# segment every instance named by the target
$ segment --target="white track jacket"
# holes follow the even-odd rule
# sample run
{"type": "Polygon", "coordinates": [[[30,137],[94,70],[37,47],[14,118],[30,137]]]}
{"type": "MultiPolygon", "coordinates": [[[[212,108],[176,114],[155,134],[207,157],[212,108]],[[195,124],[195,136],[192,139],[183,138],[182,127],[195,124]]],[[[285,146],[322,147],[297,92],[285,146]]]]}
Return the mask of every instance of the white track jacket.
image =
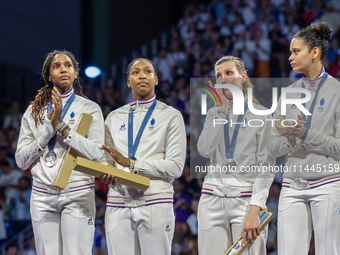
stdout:
{"type": "MultiPolygon", "coordinates": [[[[94,102],[77,95],[66,114],[63,121],[68,124],[71,130],[66,140],[61,135],[57,134],[54,150],[58,156],[56,164],[52,167],[45,166],[44,157],[49,151],[48,144],[44,149],[39,146],[38,139],[45,131],[46,125],[52,125],[50,120],[47,117],[47,108],[44,112],[43,123],[39,123],[37,129],[33,117],[31,116],[32,106],[29,106],[23,116],[17,148],[15,156],[17,164],[20,168],[24,170],[32,166],[32,173],[34,181],[48,185],[53,185],[55,181],[61,165],[69,145],[76,151],[78,155],[87,159],[98,162],[102,156],[102,152],[99,148],[103,144],[104,138],[104,122],[102,113],[100,107],[94,102]],[[79,123],[80,117],[82,113],[90,114],[93,118],[86,137],[85,138],[75,132],[76,128],[79,123]]],[[[76,182],[87,183],[94,183],[94,177],[74,170],[71,175],[68,183],[76,182]]],[[[62,95],[62,102],[64,106],[73,92],[73,88],[69,93],[62,95]]]]}
{"type": "MultiPolygon", "coordinates": [[[[225,172],[221,171],[209,172],[205,178],[203,185],[202,192],[208,194],[224,197],[251,197],[250,204],[264,208],[270,187],[274,177],[275,173],[269,171],[268,166],[273,166],[275,160],[268,154],[267,147],[267,143],[271,130],[271,122],[264,119],[272,119],[272,116],[258,116],[250,112],[248,108],[241,123],[245,121],[245,125],[241,124],[235,148],[234,159],[237,163],[235,172],[225,172]],[[258,119],[263,120],[263,126],[261,123],[258,119]],[[253,122],[249,126],[249,121],[253,122]]],[[[210,158],[210,166],[223,166],[226,156],[224,129],[223,125],[213,125],[214,119],[218,118],[218,107],[213,107],[208,111],[202,132],[199,138],[197,147],[199,152],[203,157],[210,158]]],[[[234,124],[229,129],[229,136],[231,141],[238,115],[233,115],[231,105],[229,108],[229,120],[232,120],[234,124]]],[[[257,110],[266,110],[266,108],[260,105],[253,105],[257,110]]],[[[230,122],[225,125],[230,125],[230,122]]]]}
{"type": "MultiPolygon", "coordinates": [[[[285,164],[286,168],[283,174],[283,178],[296,179],[311,181],[340,176],[339,162],[340,158],[340,82],[330,76],[328,76],[318,93],[312,118],[311,126],[307,136],[304,140],[296,138],[296,145],[293,147],[289,142],[286,135],[281,137],[275,128],[272,130],[272,134],[268,143],[268,149],[271,155],[278,157],[287,153],[286,162],[285,164]]],[[[316,94],[316,90],[321,80],[322,72],[315,81],[309,81],[304,79],[300,79],[289,87],[296,88],[301,88],[303,80],[306,87],[311,93],[311,99],[305,104],[308,111],[316,94]]],[[[297,120],[302,111],[294,105],[287,105],[286,110],[287,112],[286,119],[292,119],[297,120]]],[[[288,93],[286,98],[301,98],[301,93],[288,93]]],[[[276,118],[281,112],[281,98],[279,99],[277,110],[274,115],[276,118]]]]}
{"type": "MultiPolygon", "coordinates": [[[[179,111],[157,100],[157,104],[145,128],[135,155],[137,159],[134,168],[139,175],[145,176],[150,178],[150,186],[145,192],[125,186],[120,184],[110,185],[108,196],[108,205],[120,207],[135,207],[159,203],[173,203],[173,188],[172,183],[174,179],[180,177],[182,173],[185,161],[186,151],[186,137],[183,117],[179,111]]],[[[128,157],[128,117],[131,106],[133,110],[133,143],[147,111],[155,99],[155,96],[147,100],[143,100],[133,101],[126,105],[110,113],[105,121],[105,145],[117,150],[126,157],[128,157]]],[[[116,164],[111,156],[106,151],[101,163],[116,166],[117,168],[130,172],[129,168],[116,164]]]]}

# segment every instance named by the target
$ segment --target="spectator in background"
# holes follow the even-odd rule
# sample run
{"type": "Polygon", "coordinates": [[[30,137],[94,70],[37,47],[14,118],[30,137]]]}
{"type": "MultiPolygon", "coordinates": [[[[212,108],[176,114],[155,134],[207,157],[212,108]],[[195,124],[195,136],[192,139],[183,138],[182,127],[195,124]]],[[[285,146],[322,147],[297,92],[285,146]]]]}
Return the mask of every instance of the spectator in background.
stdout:
{"type": "Polygon", "coordinates": [[[12,243],[8,244],[5,248],[5,255],[19,255],[18,253],[19,249],[18,245],[15,243],[12,243]]]}
{"type": "Polygon", "coordinates": [[[233,33],[239,35],[244,31],[246,31],[246,27],[241,14],[240,13],[236,13],[236,19],[235,24],[233,28],[233,33]]]}
{"type": "Polygon", "coordinates": [[[105,225],[103,222],[100,226],[101,231],[101,235],[97,236],[95,240],[95,245],[96,255],[108,255],[107,244],[106,240],[105,225]]]}
{"type": "Polygon", "coordinates": [[[335,64],[333,64],[330,68],[330,75],[336,78],[340,78],[340,58],[338,54],[335,59],[336,59],[335,64]]]}
{"type": "Polygon", "coordinates": [[[2,190],[5,197],[5,202],[8,208],[10,205],[11,199],[15,197],[16,189],[18,183],[20,178],[24,175],[23,174],[22,172],[11,168],[8,162],[6,161],[0,161],[0,168],[1,172],[0,181],[0,186],[2,190]]]}
{"type": "Polygon", "coordinates": [[[2,197],[0,194],[0,246],[4,242],[7,237],[7,233],[6,231],[4,219],[6,214],[7,214],[8,210],[6,205],[2,199],[2,197]]]}
{"type": "Polygon", "coordinates": [[[219,26],[221,25],[221,22],[223,18],[224,17],[228,14],[225,11],[225,5],[224,1],[220,0],[213,0],[211,4],[214,6],[214,12],[216,21],[216,25],[219,26]]]}
{"type": "Polygon", "coordinates": [[[92,101],[94,100],[95,96],[95,92],[93,87],[94,85],[93,86],[93,81],[89,80],[85,83],[84,91],[83,89],[84,96],[85,95],[92,101]]]}
{"type": "Polygon", "coordinates": [[[182,51],[180,49],[180,45],[178,41],[174,41],[171,43],[170,50],[170,51],[167,56],[169,62],[173,68],[174,72],[174,75],[180,75],[184,73],[183,67],[185,66],[186,62],[186,54],[182,51]]]}
{"type": "Polygon", "coordinates": [[[96,228],[104,224],[105,213],[106,207],[106,195],[101,189],[95,191],[96,212],[95,224],[96,228]]]}
{"type": "Polygon", "coordinates": [[[245,6],[242,8],[240,8],[242,17],[244,21],[244,23],[248,28],[255,20],[256,22],[256,16],[254,12],[255,4],[255,2],[249,0],[244,2],[245,6]]]}
{"type": "Polygon", "coordinates": [[[333,5],[334,5],[332,1],[328,1],[322,17],[321,16],[321,21],[323,21],[330,25],[332,28],[334,32],[338,31],[340,24],[340,17],[339,13],[334,10],[333,5]]]}
{"type": "Polygon", "coordinates": [[[162,73],[160,81],[163,82],[163,81],[167,81],[172,84],[173,82],[173,78],[171,73],[172,67],[172,66],[168,58],[167,59],[167,54],[168,54],[166,49],[160,49],[160,50],[157,57],[154,60],[154,62],[157,68],[158,72],[162,73]]]}
{"type": "Polygon", "coordinates": [[[0,149],[0,162],[2,161],[6,161],[8,162],[10,167],[13,168],[15,167],[15,162],[13,158],[9,156],[9,151],[11,151],[11,146],[7,147],[5,147],[1,146],[0,149]]]}
{"type": "Polygon", "coordinates": [[[185,187],[186,183],[183,177],[176,179],[173,184],[174,188],[174,209],[176,222],[186,222],[187,219],[190,213],[191,199],[191,198],[190,194],[185,191],[185,187]]]}
{"type": "Polygon", "coordinates": [[[255,73],[254,73],[256,77],[270,77],[269,64],[271,49],[271,45],[269,40],[265,38],[263,38],[263,32],[261,28],[256,29],[255,38],[255,42],[257,50],[257,60],[256,64],[255,73]]]}
{"type": "Polygon", "coordinates": [[[335,37],[333,37],[332,41],[331,39],[330,47],[328,52],[327,59],[328,63],[332,65],[332,64],[336,63],[336,58],[340,52],[339,44],[339,40],[335,37]]]}
{"type": "Polygon", "coordinates": [[[280,25],[278,21],[275,21],[273,25],[273,30],[270,34],[271,44],[271,67],[276,66],[279,70],[279,74],[275,75],[275,71],[273,76],[276,77],[287,77],[286,64],[287,54],[286,56],[287,48],[287,41],[285,37],[283,35],[281,31],[280,25]]]}
{"type": "Polygon", "coordinates": [[[104,92],[100,89],[96,91],[95,96],[95,102],[99,105],[102,110],[103,111],[105,107],[105,106],[109,104],[104,98],[105,98],[104,92]]]}
{"type": "Polygon", "coordinates": [[[23,115],[20,112],[20,103],[16,101],[15,100],[12,104],[10,114],[5,117],[3,124],[3,129],[6,130],[12,127],[16,129],[17,133],[19,132],[21,124],[21,120],[23,115]]]}
{"type": "Polygon", "coordinates": [[[188,246],[188,243],[192,235],[192,234],[188,225],[186,222],[176,222],[175,226],[173,242],[172,249],[172,253],[173,255],[177,255],[186,254],[188,246]]]}
{"type": "Polygon", "coordinates": [[[10,148],[10,144],[8,142],[4,131],[0,129],[0,148],[6,148],[8,151],[10,148]]]}
{"type": "Polygon", "coordinates": [[[14,154],[16,150],[17,144],[18,134],[19,132],[13,127],[12,127],[8,129],[7,134],[7,140],[9,144],[9,147],[8,152],[13,156],[10,158],[14,158],[14,154]]]}
{"type": "Polygon", "coordinates": [[[11,208],[13,216],[14,223],[13,226],[13,230],[14,234],[18,233],[19,231],[23,229],[31,223],[30,208],[30,204],[31,190],[30,185],[31,181],[28,177],[24,176],[19,179],[18,185],[18,189],[15,191],[14,196],[11,200],[11,208]]]}
{"type": "Polygon", "coordinates": [[[268,39],[269,37],[269,33],[268,29],[269,25],[267,14],[265,11],[261,11],[260,14],[260,19],[257,24],[258,27],[261,28],[263,33],[262,34],[262,38],[264,39],[268,39]]]}
{"type": "Polygon", "coordinates": [[[220,28],[220,32],[221,36],[231,36],[231,32],[232,33],[230,28],[228,24],[228,22],[226,18],[223,18],[222,21],[220,28]]]}
{"type": "Polygon", "coordinates": [[[241,58],[245,66],[245,69],[248,70],[248,76],[252,76],[253,75],[254,65],[254,59],[256,55],[256,46],[254,41],[246,38],[246,31],[242,31],[238,40],[234,45],[232,54],[230,55],[240,55],[241,58]],[[236,50],[237,51],[239,52],[237,54],[236,50]]]}
{"type": "Polygon", "coordinates": [[[269,191],[269,194],[266,205],[267,205],[267,209],[272,212],[274,216],[270,223],[269,222],[268,233],[267,248],[268,252],[273,251],[277,249],[277,225],[278,209],[278,205],[280,194],[281,188],[281,184],[275,182],[274,181],[269,191]]]}
{"type": "Polygon", "coordinates": [[[189,227],[192,234],[192,235],[197,236],[198,232],[198,220],[197,216],[198,204],[198,199],[193,199],[191,202],[191,210],[192,212],[187,219],[186,223],[187,223],[189,227]]]}
{"type": "Polygon", "coordinates": [[[185,181],[186,185],[185,189],[190,193],[191,197],[193,197],[197,199],[200,197],[201,193],[201,187],[198,182],[198,178],[191,178],[190,175],[190,168],[189,164],[185,164],[182,177],[185,181]]]}
{"type": "Polygon", "coordinates": [[[294,22],[294,16],[290,15],[287,15],[286,20],[286,24],[283,28],[282,30],[282,34],[286,37],[286,43],[292,40],[293,36],[300,30],[300,26],[294,22]]]}
{"type": "Polygon", "coordinates": [[[210,13],[205,10],[206,9],[204,4],[200,4],[197,11],[195,15],[195,19],[197,23],[196,29],[201,31],[205,30],[206,24],[208,21],[210,17],[210,13]]]}
{"type": "Polygon", "coordinates": [[[35,238],[33,234],[32,235],[30,241],[30,249],[28,251],[24,250],[22,250],[22,254],[25,255],[37,255],[35,245],[35,238]]]}

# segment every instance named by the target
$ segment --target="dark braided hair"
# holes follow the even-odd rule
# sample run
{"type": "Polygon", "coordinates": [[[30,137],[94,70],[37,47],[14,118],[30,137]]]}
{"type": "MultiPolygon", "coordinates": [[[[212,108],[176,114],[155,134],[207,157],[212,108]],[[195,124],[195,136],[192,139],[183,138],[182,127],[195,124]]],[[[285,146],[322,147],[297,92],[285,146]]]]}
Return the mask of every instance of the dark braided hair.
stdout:
{"type": "Polygon", "coordinates": [[[312,23],[310,27],[307,27],[300,30],[292,37],[295,38],[301,38],[303,39],[305,44],[309,47],[309,53],[315,47],[319,48],[321,52],[321,61],[324,66],[327,67],[327,63],[326,59],[328,50],[328,42],[332,37],[332,33],[333,31],[331,27],[325,22],[321,22],[319,23],[312,23]]]}
{"type": "Polygon", "coordinates": [[[131,77],[130,76],[130,70],[133,64],[135,64],[135,62],[142,60],[144,60],[150,63],[153,67],[155,74],[156,77],[157,75],[157,69],[155,64],[150,60],[146,58],[137,58],[133,60],[128,66],[126,72],[127,78],[131,77]]]}
{"type": "MultiPolygon", "coordinates": [[[[48,103],[51,99],[51,95],[54,84],[49,80],[50,74],[50,68],[52,61],[56,55],[62,54],[68,56],[71,60],[73,64],[75,71],[79,71],[78,63],[74,56],[71,52],[65,50],[61,51],[55,50],[52,52],[47,54],[47,56],[44,62],[41,75],[46,85],[38,90],[38,94],[36,96],[35,100],[31,102],[32,107],[32,111],[31,115],[34,119],[36,128],[38,124],[42,119],[44,110],[48,103]]],[[[84,98],[88,98],[83,94],[83,91],[79,81],[79,74],[74,81],[73,86],[77,84],[80,89],[80,93],[84,98]]]]}

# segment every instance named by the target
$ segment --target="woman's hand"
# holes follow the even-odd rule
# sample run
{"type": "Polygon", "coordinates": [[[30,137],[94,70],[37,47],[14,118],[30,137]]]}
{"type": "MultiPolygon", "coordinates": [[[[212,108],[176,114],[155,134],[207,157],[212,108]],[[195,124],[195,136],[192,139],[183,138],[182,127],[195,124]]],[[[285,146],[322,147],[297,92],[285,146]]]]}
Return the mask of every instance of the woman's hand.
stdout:
{"type": "Polygon", "coordinates": [[[253,244],[253,243],[260,234],[259,225],[259,221],[260,207],[254,205],[250,205],[247,217],[244,224],[242,234],[242,246],[244,246],[246,241],[246,236],[248,236],[248,240],[249,244],[253,244]]]}
{"type": "Polygon", "coordinates": [[[130,167],[130,159],[129,159],[125,157],[119,152],[117,150],[113,149],[108,146],[102,145],[101,150],[105,150],[106,151],[114,158],[115,162],[124,167],[130,167]]]}
{"type": "Polygon", "coordinates": [[[51,122],[54,127],[58,126],[62,121],[61,119],[61,115],[63,107],[62,102],[62,97],[56,87],[54,87],[52,91],[52,95],[53,107],[49,114],[48,113],[47,117],[51,122]]]}

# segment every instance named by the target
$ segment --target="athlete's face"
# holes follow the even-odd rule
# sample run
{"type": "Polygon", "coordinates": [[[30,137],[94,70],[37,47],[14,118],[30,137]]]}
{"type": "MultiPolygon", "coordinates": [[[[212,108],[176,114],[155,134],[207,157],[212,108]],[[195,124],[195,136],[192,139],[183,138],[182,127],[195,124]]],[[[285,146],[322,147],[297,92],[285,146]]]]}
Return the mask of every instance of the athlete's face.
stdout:
{"type": "Polygon", "coordinates": [[[50,74],[49,78],[56,87],[57,87],[60,92],[64,93],[70,90],[73,85],[73,83],[78,74],[78,71],[74,69],[74,66],[71,59],[66,55],[62,54],[57,54],[53,59],[49,68],[50,74]]]}
{"type": "Polygon", "coordinates": [[[294,72],[301,73],[306,73],[306,71],[310,69],[312,65],[312,58],[315,58],[315,51],[317,48],[310,51],[309,53],[308,48],[308,47],[304,42],[302,38],[293,38],[291,42],[290,47],[291,54],[289,58],[290,63],[292,68],[294,72]]]}
{"type": "Polygon", "coordinates": [[[142,59],[143,60],[136,61],[131,67],[129,75],[127,82],[128,87],[132,89],[133,98],[136,100],[141,99],[147,99],[153,96],[155,87],[158,83],[158,79],[153,68],[152,64],[147,61],[142,59]]]}
{"type": "MultiPolygon", "coordinates": [[[[238,88],[242,90],[242,86],[247,76],[246,72],[239,73],[238,69],[236,67],[235,63],[232,61],[227,61],[215,67],[215,75],[217,80],[216,83],[221,84],[230,84],[238,87],[238,88]]],[[[229,99],[233,98],[231,91],[228,89],[224,89],[223,92],[225,96],[229,99]]]]}

